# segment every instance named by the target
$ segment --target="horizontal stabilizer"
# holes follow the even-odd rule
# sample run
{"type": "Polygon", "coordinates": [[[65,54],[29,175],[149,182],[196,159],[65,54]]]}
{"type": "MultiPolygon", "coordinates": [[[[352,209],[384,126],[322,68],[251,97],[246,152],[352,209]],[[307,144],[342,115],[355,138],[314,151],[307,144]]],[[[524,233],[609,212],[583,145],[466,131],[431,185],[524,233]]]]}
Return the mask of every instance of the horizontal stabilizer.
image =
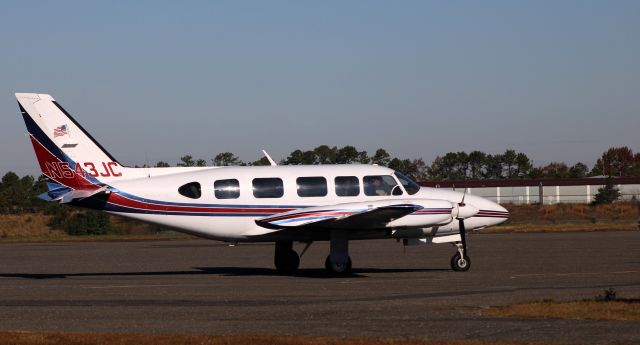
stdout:
{"type": "Polygon", "coordinates": [[[47,181],[46,186],[47,184],[48,191],[37,196],[42,200],[49,201],[56,200],[63,195],[73,190],[73,189],[58,183],[47,181]]]}
{"type": "Polygon", "coordinates": [[[60,203],[68,203],[74,200],[82,199],[102,193],[107,191],[108,186],[104,186],[98,189],[90,190],[73,190],[69,192],[62,195],[54,200],[60,201],[60,203]]]}
{"type": "Polygon", "coordinates": [[[73,189],[50,180],[46,182],[48,191],[39,195],[38,198],[47,201],[58,201],[61,203],[68,203],[74,200],[83,199],[103,192],[107,192],[109,187],[106,185],[101,186],[103,187],[96,186],[92,188],[78,189],[73,189]]]}
{"type": "Polygon", "coordinates": [[[51,189],[47,192],[38,195],[38,199],[39,198],[46,201],[58,201],[61,203],[68,203],[74,200],[84,199],[85,198],[108,192],[108,186],[104,186],[100,188],[89,190],[74,190],[70,188],[63,186],[59,188],[51,189]]]}

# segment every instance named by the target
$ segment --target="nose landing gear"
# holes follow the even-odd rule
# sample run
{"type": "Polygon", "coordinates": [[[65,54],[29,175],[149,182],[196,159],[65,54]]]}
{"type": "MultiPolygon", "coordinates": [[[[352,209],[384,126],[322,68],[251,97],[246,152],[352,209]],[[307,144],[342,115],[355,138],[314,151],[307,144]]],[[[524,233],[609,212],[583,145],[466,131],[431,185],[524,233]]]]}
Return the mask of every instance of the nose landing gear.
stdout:
{"type": "MultiPolygon", "coordinates": [[[[466,241],[466,231],[464,222],[464,218],[458,218],[459,224],[459,232],[461,240],[460,242],[456,242],[455,245],[457,248],[457,253],[452,257],[451,262],[451,267],[454,271],[463,272],[469,270],[471,263],[468,255],[466,241]]],[[[459,207],[465,207],[463,195],[463,202],[459,203],[459,207]]]]}
{"type": "Polygon", "coordinates": [[[470,259],[466,254],[464,246],[459,242],[455,243],[457,248],[457,252],[453,256],[451,259],[451,268],[455,271],[463,272],[469,270],[471,263],[470,259]]]}

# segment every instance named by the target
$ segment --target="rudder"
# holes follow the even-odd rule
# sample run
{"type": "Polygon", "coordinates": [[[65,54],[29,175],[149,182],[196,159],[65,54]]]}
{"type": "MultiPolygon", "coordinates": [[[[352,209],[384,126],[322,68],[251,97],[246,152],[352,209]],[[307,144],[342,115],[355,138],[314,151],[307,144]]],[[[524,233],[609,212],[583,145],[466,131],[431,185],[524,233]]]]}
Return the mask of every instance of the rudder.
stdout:
{"type": "Polygon", "coordinates": [[[116,160],[49,95],[32,93],[16,93],[16,97],[38,160],[43,174],[58,183],[74,189],[90,189],[97,188],[103,182],[122,176],[124,169],[116,160]]]}

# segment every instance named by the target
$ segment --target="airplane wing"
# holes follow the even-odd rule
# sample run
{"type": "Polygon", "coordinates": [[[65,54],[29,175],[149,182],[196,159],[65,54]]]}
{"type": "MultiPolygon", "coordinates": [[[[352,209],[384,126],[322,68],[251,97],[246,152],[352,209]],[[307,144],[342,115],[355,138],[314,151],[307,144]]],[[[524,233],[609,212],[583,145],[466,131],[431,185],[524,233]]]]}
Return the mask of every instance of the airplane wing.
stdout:
{"type": "Polygon", "coordinates": [[[334,220],[327,220],[320,222],[319,226],[330,228],[335,228],[346,229],[350,228],[357,229],[380,229],[386,227],[390,222],[403,217],[423,208],[423,206],[411,204],[399,204],[397,205],[383,206],[372,210],[359,213],[342,219],[334,220]]]}
{"type": "Polygon", "coordinates": [[[423,208],[422,206],[414,204],[392,204],[369,208],[356,208],[351,207],[345,208],[322,208],[314,207],[307,209],[298,210],[279,215],[258,220],[255,223],[262,227],[275,230],[299,227],[328,228],[355,228],[362,229],[383,228],[390,222],[394,220],[405,216],[423,208]]]}

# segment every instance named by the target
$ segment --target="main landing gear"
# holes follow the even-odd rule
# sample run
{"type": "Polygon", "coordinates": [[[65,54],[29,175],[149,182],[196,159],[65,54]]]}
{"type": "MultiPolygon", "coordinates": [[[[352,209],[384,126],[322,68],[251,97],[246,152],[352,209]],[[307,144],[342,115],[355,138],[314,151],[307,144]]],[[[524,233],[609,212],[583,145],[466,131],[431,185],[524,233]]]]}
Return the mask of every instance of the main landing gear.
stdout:
{"type": "Polygon", "coordinates": [[[347,275],[351,273],[352,266],[352,262],[348,254],[348,233],[344,230],[331,230],[330,237],[330,252],[325,261],[325,268],[328,274],[336,276],[343,275],[347,275]]]}
{"type": "MultiPolygon", "coordinates": [[[[330,254],[326,257],[325,264],[325,268],[328,274],[335,276],[347,275],[351,273],[352,266],[352,262],[348,254],[348,233],[343,230],[332,230],[330,237],[330,254]]],[[[300,261],[300,257],[293,249],[293,241],[277,241],[275,247],[274,263],[278,273],[283,274],[293,274],[298,269],[300,261]]],[[[301,254],[302,256],[310,244],[309,242],[301,254]]]]}
{"type": "Polygon", "coordinates": [[[324,262],[324,267],[330,275],[346,275],[351,273],[351,259],[349,256],[349,234],[344,230],[331,230],[330,247],[329,254],[324,262]]]}
{"type": "Polygon", "coordinates": [[[283,274],[291,274],[295,272],[299,267],[300,259],[297,253],[293,249],[293,241],[280,241],[276,242],[275,249],[274,262],[277,272],[283,274]]]}
{"type": "Polygon", "coordinates": [[[352,268],[352,263],[351,258],[347,256],[347,262],[332,262],[331,255],[328,255],[325,261],[325,268],[327,272],[332,275],[346,275],[350,273],[352,268]]]}

